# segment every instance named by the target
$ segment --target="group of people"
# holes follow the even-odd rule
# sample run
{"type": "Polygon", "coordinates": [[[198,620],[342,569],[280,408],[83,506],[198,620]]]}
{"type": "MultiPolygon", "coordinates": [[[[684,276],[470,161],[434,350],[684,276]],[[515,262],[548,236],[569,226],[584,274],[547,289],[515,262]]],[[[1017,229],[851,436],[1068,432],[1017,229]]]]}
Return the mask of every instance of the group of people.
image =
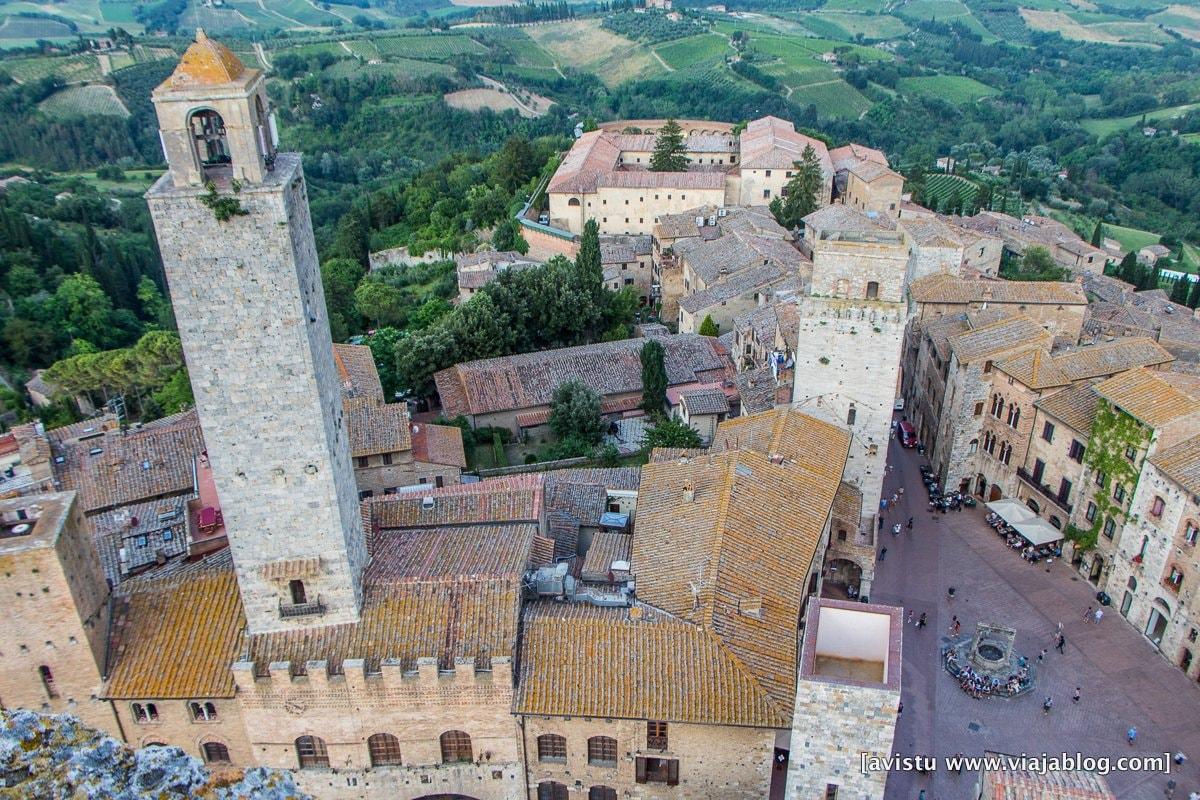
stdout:
{"type": "Polygon", "coordinates": [[[1043,559],[1061,557],[1061,542],[1052,543],[1039,546],[1030,545],[1027,540],[1023,537],[1002,518],[993,512],[987,515],[986,520],[1006,542],[1009,547],[1020,552],[1022,558],[1034,564],[1043,559]]]}
{"type": "Polygon", "coordinates": [[[962,690],[976,699],[981,699],[990,695],[1012,696],[1018,693],[1030,683],[1029,669],[1026,664],[1020,663],[1016,671],[1003,680],[995,676],[980,674],[970,664],[960,661],[957,652],[952,648],[945,651],[944,659],[948,671],[958,679],[962,690]]]}

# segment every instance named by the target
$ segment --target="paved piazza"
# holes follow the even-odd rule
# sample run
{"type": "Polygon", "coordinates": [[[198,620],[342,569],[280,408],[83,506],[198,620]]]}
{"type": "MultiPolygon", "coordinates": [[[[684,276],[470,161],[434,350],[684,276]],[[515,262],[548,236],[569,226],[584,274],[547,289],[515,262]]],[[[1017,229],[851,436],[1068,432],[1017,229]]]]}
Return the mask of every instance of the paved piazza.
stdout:
{"type": "MultiPolygon", "coordinates": [[[[929,614],[929,626],[921,630],[906,624],[903,643],[903,710],[896,732],[894,751],[906,755],[979,755],[986,749],[1009,753],[1076,753],[1115,756],[1183,751],[1190,760],[1171,774],[1114,773],[1107,776],[1112,789],[1123,800],[1162,800],[1169,778],[1176,780],[1179,800],[1200,789],[1200,686],[1166,661],[1142,634],[1120,618],[1116,607],[1108,607],[1100,625],[1082,621],[1085,608],[1094,604],[1094,588],[1065,563],[1030,565],[1008,548],[985,522],[982,508],[932,515],[918,469],[924,458],[892,441],[889,463],[895,466],[886,483],[888,496],[902,484],[906,490],[898,511],[889,510],[877,547],[888,547],[884,562],[878,563],[871,600],[929,614]],[[965,634],[983,620],[1016,628],[1016,649],[1034,661],[1044,647],[1048,652],[1032,692],[1014,699],[972,699],[940,665],[939,650],[948,637],[952,616],[957,614],[965,634]],[[892,536],[890,524],[914,517],[914,531],[892,536]],[[1055,628],[1061,620],[1067,642],[1064,656],[1054,649],[1055,628]],[[1130,725],[1138,728],[1137,746],[1129,747],[1125,737],[1130,725]],[[1052,712],[1044,716],[1041,703],[1047,694],[1053,698],[1052,712]],[[1082,701],[1072,703],[1074,687],[1082,687],[1082,701]],[[946,599],[949,586],[957,588],[954,599],[946,599]]],[[[977,776],[940,771],[936,774],[894,773],[888,780],[886,800],[914,800],[923,788],[929,800],[966,800],[977,776]]]]}

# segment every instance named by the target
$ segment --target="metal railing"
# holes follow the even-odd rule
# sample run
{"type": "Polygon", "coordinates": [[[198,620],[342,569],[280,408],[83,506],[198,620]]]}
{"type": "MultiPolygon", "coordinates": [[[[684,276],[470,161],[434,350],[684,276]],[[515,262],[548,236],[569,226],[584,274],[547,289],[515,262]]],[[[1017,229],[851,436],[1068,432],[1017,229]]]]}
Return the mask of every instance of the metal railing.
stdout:
{"type": "Polygon", "coordinates": [[[281,618],[288,618],[315,615],[321,615],[325,613],[325,607],[319,594],[315,601],[296,604],[285,604],[281,599],[279,602],[279,613],[281,618]]]}
{"type": "Polygon", "coordinates": [[[1018,467],[1016,471],[1018,478],[1034,488],[1042,495],[1068,514],[1072,512],[1073,506],[1057,493],[1053,491],[1050,487],[1035,480],[1033,476],[1022,467],[1018,467]]]}

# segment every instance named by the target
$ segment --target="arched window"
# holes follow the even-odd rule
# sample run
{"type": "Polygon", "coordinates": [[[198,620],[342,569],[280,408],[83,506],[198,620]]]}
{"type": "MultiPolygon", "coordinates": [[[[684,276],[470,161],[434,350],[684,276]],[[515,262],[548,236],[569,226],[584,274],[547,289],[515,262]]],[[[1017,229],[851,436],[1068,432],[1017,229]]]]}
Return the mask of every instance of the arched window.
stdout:
{"type": "Polygon", "coordinates": [[[158,720],[158,712],[155,704],[151,703],[140,704],[138,703],[132,703],[131,708],[135,722],[142,723],[152,722],[158,720]]]}
{"type": "Polygon", "coordinates": [[[228,749],[225,744],[218,742],[209,742],[202,744],[201,750],[204,762],[209,764],[216,763],[230,763],[230,758],[228,749]]]}
{"type": "Polygon", "coordinates": [[[1033,499],[1031,498],[1027,500],[1027,505],[1030,509],[1036,513],[1040,513],[1040,507],[1038,503],[1033,499]]]}
{"type": "Polygon", "coordinates": [[[588,764],[596,766],[615,767],[617,763],[617,742],[614,738],[603,736],[596,736],[588,739],[588,764]]]}
{"type": "Polygon", "coordinates": [[[213,721],[217,719],[217,711],[215,705],[211,702],[196,702],[194,701],[189,704],[189,709],[193,721],[213,721]]]}
{"type": "Polygon", "coordinates": [[[42,664],[39,668],[39,674],[45,690],[49,698],[57,698],[58,696],[52,672],[49,666],[42,664]]]}
{"type": "Polygon", "coordinates": [[[298,579],[294,579],[289,582],[289,590],[293,605],[302,605],[306,603],[306,590],[303,581],[298,579]]]}
{"type": "Polygon", "coordinates": [[[555,762],[566,763],[566,740],[563,736],[555,734],[544,734],[537,737],[538,760],[544,762],[555,762]]]}
{"type": "Polygon", "coordinates": [[[978,439],[972,439],[969,443],[969,453],[973,454],[977,451],[979,442],[978,439]]]}
{"type": "Polygon", "coordinates": [[[371,735],[367,741],[371,765],[376,766],[398,766],[402,764],[399,740],[394,735],[383,733],[371,735]]]}
{"type": "Polygon", "coordinates": [[[869,281],[866,286],[866,299],[873,300],[878,298],[879,288],[879,283],[875,281],[869,281]]]}
{"type": "Polygon", "coordinates": [[[580,200],[573,197],[568,200],[568,207],[576,207],[580,206],[580,200]]]}
{"type": "Polygon", "coordinates": [[[329,768],[329,758],[325,743],[321,738],[313,736],[301,736],[295,740],[295,747],[300,769],[313,768],[329,768]]]}
{"type": "Polygon", "coordinates": [[[539,783],[537,793],[538,800],[569,800],[568,789],[564,784],[552,781],[548,781],[539,783]]]}
{"type": "Polygon", "coordinates": [[[1137,587],[1137,582],[1136,577],[1130,576],[1127,582],[1127,588],[1132,591],[1136,591],[1137,587]]]}
{"type": "Polygon", "coordinates": [[[466,763],[472,761],[472,748],[470,736],[465,732],[457,730],[450,730],[440,735],[441,754],[443,763],[466,763]]]}
{"type": "Polygon", "coordinates": [[[217,112],[210,109],[204,109],[193,112],[189,120],[195,155],[201,170],[207,174],[207,169],[226,165],[231,163],[225,127],[222,117],[217,112]]]}
{"type": "Polygon", "coordinates": [[[1050,524],[1057,529],[1062,529],[1062,523],[1061,519],[1057,516],[1052,515],[1049,520],[1050,524]]]}
{"type": "Polygon", "coordinates": [[[615,788],[604,786],[592,786],[589,791],[588,800],[617,800],[617,792],[615,788]]]}

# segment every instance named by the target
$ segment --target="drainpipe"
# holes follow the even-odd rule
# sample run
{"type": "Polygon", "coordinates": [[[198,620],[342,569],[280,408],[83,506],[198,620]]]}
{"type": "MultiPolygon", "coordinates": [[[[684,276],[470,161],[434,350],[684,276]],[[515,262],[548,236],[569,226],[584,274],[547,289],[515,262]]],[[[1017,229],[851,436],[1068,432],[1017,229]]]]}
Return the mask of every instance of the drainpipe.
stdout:
{"type": "Polygon", "coordinates": [[[521,731],[521,757],[524,786],[523,793],[527,799],[531,791],[530,786],[528,768],[527,745],[524,716],[517,715],[517,723],[521,731]]]}

